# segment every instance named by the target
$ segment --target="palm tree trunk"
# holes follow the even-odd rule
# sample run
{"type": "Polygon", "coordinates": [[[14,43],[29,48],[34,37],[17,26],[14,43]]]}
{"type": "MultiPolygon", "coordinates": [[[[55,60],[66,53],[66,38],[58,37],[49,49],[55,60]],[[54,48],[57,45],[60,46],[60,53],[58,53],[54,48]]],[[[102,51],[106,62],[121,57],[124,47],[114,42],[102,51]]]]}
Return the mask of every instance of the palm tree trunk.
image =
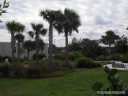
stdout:
{"type": "Polygon", "coordinates": [[[49,66],[47,67],[49,67],[49,71],[52,71],[52,53],[53,55],[52,50],[53,38],[53,27],[52,22],[50,22],[49,29],[49,48],[48,49],[49,53],[48,58],[48,62],[49,66]]]}
{"type": "Polygon", "coordinates": [[[66,60],[66,65],[68,65],[69,61],[68,63],[69,59],[68,61],[68,34],[65,34],[65,40],[66,50],[65,54],[66,60]]]}
{"type": "Polygon", "coordinates": [[[39,63],[38,56],[39,51],[38,48],[39,44],[39,40],[38,33],[36,33],[36,63],[38,64],[39,63]]]}
{"type": "Polygon", "coordinates": [[[27,58],[29,61],[29,48],[27,51],[27,58]]]}
{"type": "Polygon", "coordinates": [[[110,48],[111,45],[109,43],[109,55],[111,55],[111,46],[110,48]]]}
{"type": "Polygon", "coordinates": [[[20,58],[20,42],[18,41],[17,45],[18,43],[17,47],[18,45],[18,53],[17,51],[18,58],[18,62],[20,58]]]}
{"type": "Polygon", "coordinates": [[[13,55],[15,55],[14,50],[15,52],[14,47],[15,49],[15,44],[14,33],[12,31],[11,36],[11,43],[12,55],[12,62],[14,65],[15,61],[14,60],[15,56],[13,55]]]}

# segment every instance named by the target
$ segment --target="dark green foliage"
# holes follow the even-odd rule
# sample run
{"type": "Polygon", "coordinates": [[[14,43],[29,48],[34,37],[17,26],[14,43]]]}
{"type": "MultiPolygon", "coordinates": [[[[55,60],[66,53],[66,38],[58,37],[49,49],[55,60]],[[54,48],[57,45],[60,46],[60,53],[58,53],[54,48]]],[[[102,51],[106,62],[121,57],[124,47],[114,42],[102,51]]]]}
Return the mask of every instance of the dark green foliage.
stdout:
{"type": "Polygon", "coordinates": [[[109,45],[109,47],[113,44],[115,44],[116,40],[120,39],[119,38],[119,36],[114,34],[115,33],[111,30],[108,30],[110,31],[107,31],[105,36],[102,36],[101,42],[107,45],[109,45]]]}
{"type": "MultiPolygon", "coordinates": [[[[41,60],[47,57],[46,56],[46,55],[42,53],[38,54],[39,61],[40,60],[41,60]]],[[[33,60],[36,60],[36,54],[33,55],[33,60]]]]}
{"type": "Polygon", "coordinates": [[[69,60],[74,61],[80,57],[82,57],[82,54],[80,52],[76,51],[71,51],[73,52],[69,52],[68,55],[69,60]]]}
{"type": "MultiPolygon", "coordinates": [[[[45,60],[40,60],[39,64],[38,64],[34,61],[26,61],[18,63],[12,64],[6,65],[8,64],[1,64],[0,67],[0,77],[16,78],[39,78],[47,76],[48,73],[49,75],[48,62],[45,60]]],[[[61,70],[61,71],[65,71],[72,70],[75,68],[75,64],[73,62],[69,62],[67,65],[66,62],[61,60],[54,60],[53,63],[52,68],[53,66],[53,72],[61,70]]]]}
{"type": "Polygon", "coordinates": [[[122,36],[115,44],[115,52],[122,53],[126,53],[128,50],[128,43],[127,39],[128,41],[127,37],[122,36]]]}
{"type": "Polygon", "coordinates": [[[125,63],[128,63],[128,52],[126,53],[124,53],[122,57],[121,61],[125,63]]]}
{"type": "Polygon", "coordinates": [[[81,49],[81,53],[86,56],[89,57],[90,57],[94,59],[98,56],[101,55],[106,55],[107,54],[106,49],[105,49],[100,46],[99,45],[96,41],[91,40],[87,39],[82,39],[80,42],[81,49]],[[100,51],[99,52],[99,50],[100,50],[100,51]]]}
{"type": "Polygon", "coordinates": [[[71,51],[80,51],[81,49],[80,42],[74,37],[72,40],[71,44],[68,45],[68,50],[71,51]]]}
{"type": "Polygon", "coordinates": [[[5,65],[0,65],[0,72],[2,77],[9,77],[10,66],[7,64],[3,64],[5,65]]]}
{"type": "MultiPolygon", "coordinates": [[[[125,91],[125,94],[121,95],[123,94],[110,94],[112,95],[108,94],[104,94],[103,96],[127,96],[128,94],[128,88],[126,88],[124,87],[124,83],[120,80],[118,75],[117,74],[117,70],[115,69],[109,69],[108,67],[104,67],[106,68],[104,69],[107,75],[107,80],[109,81],[110,85],[108,88],[103,88],[103,84],[98,82],[94,83],[93,82],[92,89],[95,91],[125,91]]],[[[100,96],[102,95],[97,94],[100,96]]]]}
{"type": "Polygon", "coordinates": [[[54,59],[65,60],[65,58],[64,54],[55,54],[54,57],[54,59]]]}
{"type": "Polygon", "coordinates": [[[97,63],[95,62],[91,59],[87,57],[82,57],[78,58],[79,59],[75,62],[78,62],[76,64],[77,68],[88,68],[99,67],[100,65],[100,63],[97,63]]]}
{"type": "Polygon", "coordinates": [[[128,57],[122,57],[122,60],[121,61],[125,63],[128,63],[128,57]]]}
{"type": "Polygon", "coordinates": [[[41,77],[42,69],[42,67],[36,64],[32,64],[34,65],[29,66],[27,70],[27,76],[30,78],[37,78],[41,77]]]}

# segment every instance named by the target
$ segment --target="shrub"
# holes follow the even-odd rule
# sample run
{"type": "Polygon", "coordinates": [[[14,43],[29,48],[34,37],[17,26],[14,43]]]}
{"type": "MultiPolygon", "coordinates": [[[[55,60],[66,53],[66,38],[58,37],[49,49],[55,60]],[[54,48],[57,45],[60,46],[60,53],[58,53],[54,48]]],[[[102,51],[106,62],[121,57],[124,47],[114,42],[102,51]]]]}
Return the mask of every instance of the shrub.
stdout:
{"type": "MultiPolygon", "coordinates": [[[[38,59],[39,59],[42,60],[40,59],[46,58],[46,55],[42,53],[40,54],[38,54],[38,59]]],[[[36,60],[36,54],[33,55],[33,60],[36,60]]]]}
{"type": "Polygon", "coordinates": [[[66,62],[61,60],[54,60],[53,62],[53,66],[54,70],[65,70],[74,69],[75,68],[75,64],[73,62],[69,61],[67,65],[66,62]]]}
{"type": "Polygon", "coordinates": [[[122,60],[121,61],[125,63],[128,63],[128,57],[122,57],[122,60]]]}
{"type": "Polygon", "coordinates": [[[95,82],[92,84],[92,88],[95,92],[100,91],[104,91],[104,90],[109,92],[112,91],[110,92],[115,91],[123,91],[126,93],[124,94],[115,94],[111,95],[106,93],[107,94],[102,95],[97,93],[97,96],[128,96],[128,89],[125,85],[124,87],[125,84],[121,81],[123,80],[120,80],[119,75],[116,73],[119,72],[115,69],[110,69],[107,67],[105,67],[104,71],[106,72],[107,76],[107,80],[108,80],[110,84],[111,85],[105,88],[104,87],[103,83],[99,82],[95,82]]]}
{"type": "Polygon", "coordinates": [[[28,77],[31,78],[37,78],[41,77],[41,75],[42,71],[40,66],[34,65],[29,67],[28,66],[27,73],[28,77]]]}
{"type": "Polygon", "coordinates": [[[5,65],[1,65],[0,68],[0,72],[3,78],[4,77],[9,77],[10,66],[7,64],[3,64],[5,65]]]}
{"type": "Polygon", "coordinates": [[[83,56],[81,55],[83,54],[81,54],[77,51],[73,51],[68,53],[69,60],[74,61],[78,58],[83,56]]]}
{"type": "Polygon", "coordinates": [[[111,55],[111,58],[114,60],[120,61],[122,59],[122,55],[117,53],[115,53],[111,55]]]}
{"type": "Polygon", "coordinates": [[[98,61],[105,61],[106,60],[106,56],[102,55],[99,56],[95,59],[98,61]]]}
{"type": "Polygon", "coordinates": [[[99,67],[101,65],[99,63],[95,62],[91,59],[87,57],[80,57],[79,59],[78,57],[77,63],[78,64],[76,64],[78,68],[88,68],[99,67]]]}
{"type": "Polygon", "coordinates": [[[55,54],[54,57],[54,59],[63,60],[65,60],[65,58],[64,54],[55,54]]]}

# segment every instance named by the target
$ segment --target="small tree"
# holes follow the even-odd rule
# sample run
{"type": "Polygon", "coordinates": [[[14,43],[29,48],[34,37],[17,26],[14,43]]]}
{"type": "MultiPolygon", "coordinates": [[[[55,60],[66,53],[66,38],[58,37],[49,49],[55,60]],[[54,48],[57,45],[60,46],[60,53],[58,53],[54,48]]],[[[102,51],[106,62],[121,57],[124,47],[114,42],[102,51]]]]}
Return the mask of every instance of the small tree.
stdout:
{"type": "Polygon", "coordinates": [[[23,43],[23,48],[27,50],[27,57],[29,61],[29,53],[34,50],[35,50],[35,42],[30,40],[26,41],[23,43]]]}
{"type": "MultiPolygon", "coordinates": [[[[0,4],[0,16],[4,13],[6,13],[6,10],[5,9],[9,7],[9,2],[8,2],[5,0],[4,0],[3,4],[0,4]]],[[[1,20],[0,18],[0,22],[3,22],[1,20]]]]}
{"type": "Polygon", "coordinates": [[[32,38],[35,37],[36,45],[36,62],[38,65],[38,57],[39,49],[39,45],[40,35],[46,35],[47,29],[46,30],[42,24],[38,24],[32,23],[31,24],[33,31],[29,31],[28,33],[32,38]]]}
{"type": "Polygon", "coordinates": [[[111,53],[111,48],[110,50],[111,45],[116,43],[116,42],[119,38],[119,36],[115,34],[114,33],[112,30],[108,30],[110,31],[107,31],[105,36],[102,36],[101,42],[104,44],[109,45],[110,55],[111,53]]]}
{"type": "Polygon", "coordinates": [[[120,53],[126,53],[128,50],[128,41],[127,37],[123,36],[115,43],[115,52],[120,53]]]}

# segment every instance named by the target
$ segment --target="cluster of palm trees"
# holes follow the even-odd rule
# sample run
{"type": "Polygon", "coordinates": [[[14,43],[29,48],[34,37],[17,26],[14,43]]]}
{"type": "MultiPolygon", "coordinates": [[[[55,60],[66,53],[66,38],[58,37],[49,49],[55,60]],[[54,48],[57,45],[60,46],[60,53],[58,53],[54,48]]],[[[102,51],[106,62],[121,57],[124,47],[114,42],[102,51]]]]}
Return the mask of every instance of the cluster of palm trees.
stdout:
{"type": "MultiPolygon", "coordinates": [[[[66,58],[66,62],[68,65],[68,55],[67,57],[68,49],[68,36],[72,34],[73,30],[74,31],[78,32],[78,28],[81,24],[80,22],[80,18],[78,14],[74,11],[70,9],[66,8],[64,11],[58,10],[41,10],[40,12],[40,16],[44,18],[49,24],[49,53],[48,58],[49,68],[51,71],[52,67],[51,68],[52,64],[52,57],[53,49],[52,51],[53,45],[53,28],[57,30],[59,34],[62,33],[64,33],[65,37],[66,49],[66,55],[65,53],[66,58]]],[[[24,40],[22,33],[23,32],[25,27],[23,26],[25,25],[23,25],[18,22],[13,21],[11,22],[7,22],[6,24],[7,28],[11,34],[12,53],[12,57],[14,58],[14,52],[13,54],[14,50],[15,40],[14,38],[16,37],[16,39],[18,42],[18,46],[20,46],[20,42],[22,42],[23,38],[24,40]]],[[[43,27],[43,24],[39,24],[31,23],[31,24],[33,31],[30,31],[28,32],[31,37],[34,38],[35,38],[36,44],[36,61],[38,64],[38,52],[39,52],[38,48],[39,44],[40,34],[43,35],[45,35],[47,31],[48,30],[43,27]]],[[[18,58],[20,58],[20,55],[18,55],[18,58]]]]}

